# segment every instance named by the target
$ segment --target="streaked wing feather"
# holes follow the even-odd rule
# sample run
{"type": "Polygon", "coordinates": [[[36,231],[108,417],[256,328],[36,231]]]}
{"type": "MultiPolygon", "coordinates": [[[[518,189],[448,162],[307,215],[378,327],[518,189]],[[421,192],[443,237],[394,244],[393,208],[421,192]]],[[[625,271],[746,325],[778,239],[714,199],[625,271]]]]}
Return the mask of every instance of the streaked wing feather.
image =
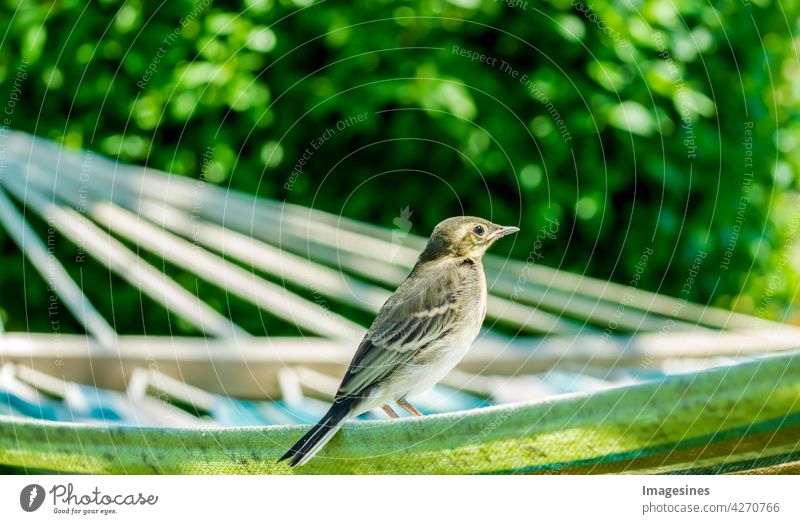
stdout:
{"type": "Polygon", "coordinates": [[[446,334],[456,320],[459,313],[454,292],[465,278],[465,271],[456,268],[406,280],[382,307],[372,326],[360,345],[342,381],[337,397],[358,396],[368,388],[389,375],[399,366],[408,361],[420,351],[446,334]]]}

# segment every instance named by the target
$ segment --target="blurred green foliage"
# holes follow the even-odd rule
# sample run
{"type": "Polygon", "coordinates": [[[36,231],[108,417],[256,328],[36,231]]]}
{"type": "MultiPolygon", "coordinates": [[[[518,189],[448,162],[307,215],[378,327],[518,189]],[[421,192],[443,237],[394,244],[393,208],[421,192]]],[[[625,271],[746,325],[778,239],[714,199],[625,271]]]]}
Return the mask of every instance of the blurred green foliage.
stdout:
{"type": "MultiPolygon", "coordinates": [[[[503,248],[526,259],[538,230],[557,218],[559,234],[542,248],[543,263],[626,283],[632,280],[643,252],[652,247],[641,287],[773,318],[784,318],[798,288],[793,222],[800,209],[796,195],[800,128],[798,105],[798,2],[724,0],[708,4],[686,0],[601,1],[485,2],[470,0],[357,3],[251,0],[241,2],[129,1],[18,3],[7,1],[0,12],[0,101],[8,100],[21,67],[27,72],[11,127],[58,140],[68,147],[91,149],[124,160],[198,178],[205,153],[214,151],[203,176],[215,183],[392,227],[402,208],[410,207],[414,233],[426,235],[441,218],[462,213],[488,216],[500,223],[520,224],[525,234],[503,248]],[[698,252],[707,252],[693,285],[685,286],[698,252]],[[312,153],[299,173],[291,173],[308,148],[312,153]]],[[[45,292],[2,232],[0,286],[8,329],[48,330],[44,315],[7,310],[27,293],[29,309],[45,292]]],[[[143,314],[116,317],[120,331],[164,330],[169,318],[142,306],[143,314]]],[[[139,309],[138,292],[114,283],[98,268],[97,283],[114,289],[115,306],[139,309]]],[[[210,297],[222,309],[226,297],[210,297]]]]}

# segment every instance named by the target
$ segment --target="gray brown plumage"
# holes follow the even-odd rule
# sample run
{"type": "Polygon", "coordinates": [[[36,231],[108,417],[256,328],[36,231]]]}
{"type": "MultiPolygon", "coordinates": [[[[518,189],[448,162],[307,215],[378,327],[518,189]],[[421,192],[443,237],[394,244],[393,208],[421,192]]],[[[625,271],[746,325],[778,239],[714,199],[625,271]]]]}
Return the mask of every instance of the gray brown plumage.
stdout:
{"type": "Polygon", "coordinates": [[[344,421],[376,407],[382,407],[391,416],[397,416],[389,404],[394,403],[415,415],[421,414],[406,400],[432,387],[454,368],[467,351],[477,335],[485,316],[487,292],[482,263],[482,255],[498,238],[517,231],[517,227],[502,227],[479,217],[451,217],[436,226],[411,273],[381,308],[357,350],[343,378],[333,404],[324,417],[278,461],[290,459],[290,466],[303,465],[331,439],[344,421]]]}

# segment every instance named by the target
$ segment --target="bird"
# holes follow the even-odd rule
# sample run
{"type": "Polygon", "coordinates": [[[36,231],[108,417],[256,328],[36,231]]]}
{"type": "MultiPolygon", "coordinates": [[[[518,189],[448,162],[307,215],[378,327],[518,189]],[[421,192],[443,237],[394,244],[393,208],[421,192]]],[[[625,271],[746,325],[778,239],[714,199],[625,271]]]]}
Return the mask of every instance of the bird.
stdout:
{"type": "Polygon", "coordinates": [[[431,388],[451,371],[467,352],[478,334],[486,314],[487,286],[482,261],[483,254],[500,238],[519,231],[519,227],[498,225],[482,218],[458,215],[444,220],[435,227],[411,272],[382,306],[356,351],[346,371],[330,408],[325,415],[277,461],[289,460],[290,467],[303,466],[336,434],[344,422],[365,412],[380,407],[392,418],[399,418],[390,404],[395,404],[413,416],[422,416],[421,412],[409,403],[408,399],[431,388]]]}

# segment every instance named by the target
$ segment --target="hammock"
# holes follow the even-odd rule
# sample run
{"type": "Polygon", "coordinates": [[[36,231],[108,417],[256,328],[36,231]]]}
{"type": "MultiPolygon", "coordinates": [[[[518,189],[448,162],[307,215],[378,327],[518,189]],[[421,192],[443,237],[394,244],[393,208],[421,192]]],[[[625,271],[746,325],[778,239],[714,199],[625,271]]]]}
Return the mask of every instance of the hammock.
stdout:
{"type": "Polygon", "coordinates": [[[312,461],[296,470],[274,462],[308,427],[287,426],[241,429],[168,429],[105,427],[95,425],[33,422],[6,417],[0,418],[0,463],[65,472],[132,474],[173,473],[233,474],[294,473],[404,473],[427,474],[500,473],[702,473],[753,472],[800,473],[800,353],[792,353],[628,387],[616,388],[590,395],[580,394],[550,402],[525,403],[393,421],[349,422],[335,439],[312,461]]]}
{"type": "Polygon", "coordinates": [[[0,224],[88,333],[53,335],[0,332],[0,414],[0,464],[35,471],[98,473],[785,473],[800,472],[800,362],[794,349],[800,345],[797,328],[563,271],[487,255],[485,263],[491,290],[485,331],[436,396],[421,400],[430,417],[350,422],[308,465],[295,469],[274,462],[308,427],[332,393],[365,326],[262,277],[260,272],[350,307],[373,314],[413,264],[424,238],[364,224],[310,209],[256,197],[79,152],[25,134],[11,133],[7,138],[4,175],[0,180],[0,224]],[[204,334],[195,338],[120,336],[47,247],[18,205],[23,204],[109,269],[204,334]],[[310,337],[269,337],[248,332],[139,256],[139,250],[149,252],[284,321],[315,335],[310,337]],[[517,331],[518,337],[504,336],[498,324],[517,331]]]}

